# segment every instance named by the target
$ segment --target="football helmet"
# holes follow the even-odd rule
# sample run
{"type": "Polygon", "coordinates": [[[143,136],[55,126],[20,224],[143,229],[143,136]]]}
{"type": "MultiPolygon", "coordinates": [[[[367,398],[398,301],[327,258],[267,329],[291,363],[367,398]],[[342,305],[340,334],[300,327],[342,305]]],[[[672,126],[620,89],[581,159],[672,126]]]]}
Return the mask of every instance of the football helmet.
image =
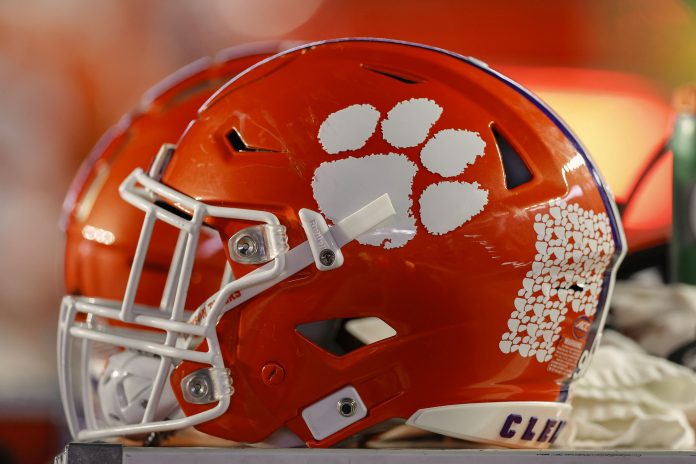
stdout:
{"type": "MultiPolygon", "coordinates": [[[[236,47],[222,51],[212,58],[202,58],[171,75],[146,92],[137,109],[127,114],[103,136],[84,161],[72,183],[64,203],[61,227],[65,234],[64,271],[66,294],[81,295],[95,299],[114,300],[123,297],[140,233],[142,213],[120,199],[118,186],[134,168],[150,166],[155,153],[161,150],[163,156],[168,154],[173,143],[177,140],[200,106],[217,88],[239,72],[260,60],[289,47],[284,44],[268,42],[236,47]]],[[[144,261],[139,291],[134,301],[144,305],[159,305],[176,241],[179,234],[177,229],[160,224],[154,230],[149,253],[144,261]]],[[[193,309],[232,277],[219,238],[211,239],[209,234],[197,245],[196,258],[199,263],[191,280],[187,306],[193,309]]],[[[90,364],[113,352],[91,353],[90,364]]],[[[102,320],[102,324],[128,326],[121,321],[102,320]]],[[[72,431],[75,422],[75,418],[68,420],[72,431]]],[[[101,368],[96,375],[104,377],[101,368]]],[[[63,391],[63,399],[67,401],[67,395],[63,391]]]]}
{"type": "MultiPolygon", "coordinates": [[[[328,446],[393,418],[426,430],[473,441],[513,447],[546,448],[562,433],[571,406],[566,403],[570,381],[585,369],[601,332],[615,271],[626,246],[613,198],[584,148],[557,116],[532,94],[479,61],[422,45],[378,39],[341,39],[305,45],[264,60],[235,77],[206,102],[169,155],[157,157],[148,172],[136,168],[119,187],[124,200],[146,213],[124,297],[118,303],[71,296],[64,298],[59,335],[61,357],[70,357],[72,342],[115,346],[121,350],[110,357],[119,365],[131,365],[143,401],[139,412],[93,418],[83,426],[74,419],[76,438],[86,440],[195,426],[208,434],[240,442],[278,441],[279,435],[315,447],[328,446]],[[215,231],[235,276],[189,315],[184,306],[196,265],[197,244],[206,229],[215,231]],[[154,226],[166,223],[180,231],[160,306],[133,305],[154,226]],[[95,320],[121,321],[144,330],[123,331],[95,320]],[[184,415],[174,417],[165,413],[173,394],[184,415]]],[[[81,381],[90,403],[105,404],[119,389],[95,388],[81,381]]],[[[66,360],[61,377],[70,408],[74,381],[66,360]]],[[[99,384],[120,378],[117,369],[99,384]]]]}

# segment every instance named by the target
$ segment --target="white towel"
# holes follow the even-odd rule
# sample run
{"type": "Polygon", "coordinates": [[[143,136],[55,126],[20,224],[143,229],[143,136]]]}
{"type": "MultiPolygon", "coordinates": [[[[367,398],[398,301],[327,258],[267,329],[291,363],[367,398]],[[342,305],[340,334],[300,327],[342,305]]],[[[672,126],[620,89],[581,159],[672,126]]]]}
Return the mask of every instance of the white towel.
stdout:
{"type": "MultiPolygon", "coordinates": [[[[682,350],[696,339],[696,286],[681,284],[666,285],[660,282],[636,280],[616,283],[612,299],[611,321],[614,326],[637,341],[647,352],[666,358],[674,355],[677,350],[682,350]]],[[[693,368],[696,367],[696,357],[681,355],[673,360],[693,368]]]]}
{"type": "Polygon", "coordinates": [[[693,449],[696,445],[693,429],[688,419],[696,417],[696,374],[691,370],[646,353],[634,342],[613,331],[605,331],[603,339],[585,376],[573,383],[571,393],[571,402],[573,406],[572,422],[561,446],[589,449],[628,448],[693,449]]]}

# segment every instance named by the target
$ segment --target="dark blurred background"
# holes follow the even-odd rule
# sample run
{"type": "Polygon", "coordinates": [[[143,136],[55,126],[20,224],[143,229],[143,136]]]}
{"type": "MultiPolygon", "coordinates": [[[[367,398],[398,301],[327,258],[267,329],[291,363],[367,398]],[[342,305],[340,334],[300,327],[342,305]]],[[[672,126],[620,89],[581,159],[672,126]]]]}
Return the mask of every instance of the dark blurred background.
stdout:
{"type": "MultiPolygon", "coordinates": [[[[422,42],[476,57],[494,65],[528,68],[583,68],[632,74],[649,84],[651,95],[666,103],[674,86],[696,79],[696,1],[670,0],[528,0],[466,0],[196,0],[99,0],[2,0],[0,4],[0,200],[4,208],[0,217],[0,449],[0,462],[45,462],[67,442],[57,390],[55,359],[55,331],[62,288],[61,263],[62,242],[58,220],[65,191],[77,167],[99,136],[137,103],[142,93],[162,78],[195,59],[237,44],[278,39],[311,40],[347,36],[376,36],[422,42]]],[[[625,121],[608,113],[597,130],[605,140],[622,131],[625,121]]]]}

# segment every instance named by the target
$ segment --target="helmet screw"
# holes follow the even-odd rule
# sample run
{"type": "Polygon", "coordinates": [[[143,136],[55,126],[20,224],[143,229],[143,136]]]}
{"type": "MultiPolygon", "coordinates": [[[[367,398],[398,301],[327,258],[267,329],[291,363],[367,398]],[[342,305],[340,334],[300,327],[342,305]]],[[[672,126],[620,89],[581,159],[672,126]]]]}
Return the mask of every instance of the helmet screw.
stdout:
{"type": "Polygon", "coordinates": [[[339,400],[337,404],[337,408],[340,415],[344,417],[351,417],[356,413],[357,409],[357,403],[354,399],[350,398],[344,398],[339,400]]]}
{"type": "Polygon", "coordinates": [[[201,399],[207,396],[210,388],[209,387],[208,378],[200,375],[196,375],[190,380],[187,385],[188,392],[192,398],[201,399]]]}
{"type": "Polygon", "coordinates": [[[268,385],[273,386],[281,384],[284,380],[285,376],[284,368],[280,365],[274,362],[271,362],[264,365],[261,370],[261,375],[264,382],[268,385]]]}
{"type": "Polygon", "coordinates": [[[257,244],[253,237],[249,235],[242,235],[236,242],[236,252],[241,256],[246,258],[252,256],[256,253],[257,249],[257,244]]]}
{"type": "Polygon", "coordinates": [[[321,263],[325,266],[330,266],[334,263],[335,259],[335,254],[332,250],[328,249],[325,249],[320,252],[319,259],[321,263]]]}

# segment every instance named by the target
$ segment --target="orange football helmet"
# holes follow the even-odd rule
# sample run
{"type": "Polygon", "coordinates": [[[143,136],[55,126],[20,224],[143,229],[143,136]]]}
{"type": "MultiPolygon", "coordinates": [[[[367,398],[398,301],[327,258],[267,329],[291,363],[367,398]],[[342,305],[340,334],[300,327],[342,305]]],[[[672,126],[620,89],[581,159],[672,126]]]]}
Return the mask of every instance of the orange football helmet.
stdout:
{"type": "Polygon", "coordinates": [[[131,378],[125,390],[139,391],[140,406],[128,400],[124,414],[109,415],[118,389],[82,387],[104,413],[82,425],[69,413],[77,439],[88,440],[116,435],[156,432],[192,425],[209,434],[241,442],[280,441],[326,447],[391,418],[444,435],[514,447],[546,448],[558,438],[568,417],[567,390],[572,379],[584,370],[601,332],[614,274],[626,246],[613,199],[583,147],[557,116],[529,92],[476,60],[421,45],[378,39],[346,39],[309,44],[265,60],[236,76],[205,103],[174,149],[157,157],[148,173],[138,168],[120,185],[123,199],[146,213],[124,298],[118,303],[71,296],[64,299],[60,330],[63,392],[73,391],[69,345],[73,341],[121,348],[99,386],[131,378]],[[133,305],[154,229],[162,222],[180,230],[160,306],[133,305]],[[185,303],[198,264],[196,249],[204,230],[213,230],[235,277],[189,315],[185,303]],[[127,331],[84,321],[84,314],[148,329],[127,331]],[[170,414],[175,399],[183,414],[170,414]]]}

